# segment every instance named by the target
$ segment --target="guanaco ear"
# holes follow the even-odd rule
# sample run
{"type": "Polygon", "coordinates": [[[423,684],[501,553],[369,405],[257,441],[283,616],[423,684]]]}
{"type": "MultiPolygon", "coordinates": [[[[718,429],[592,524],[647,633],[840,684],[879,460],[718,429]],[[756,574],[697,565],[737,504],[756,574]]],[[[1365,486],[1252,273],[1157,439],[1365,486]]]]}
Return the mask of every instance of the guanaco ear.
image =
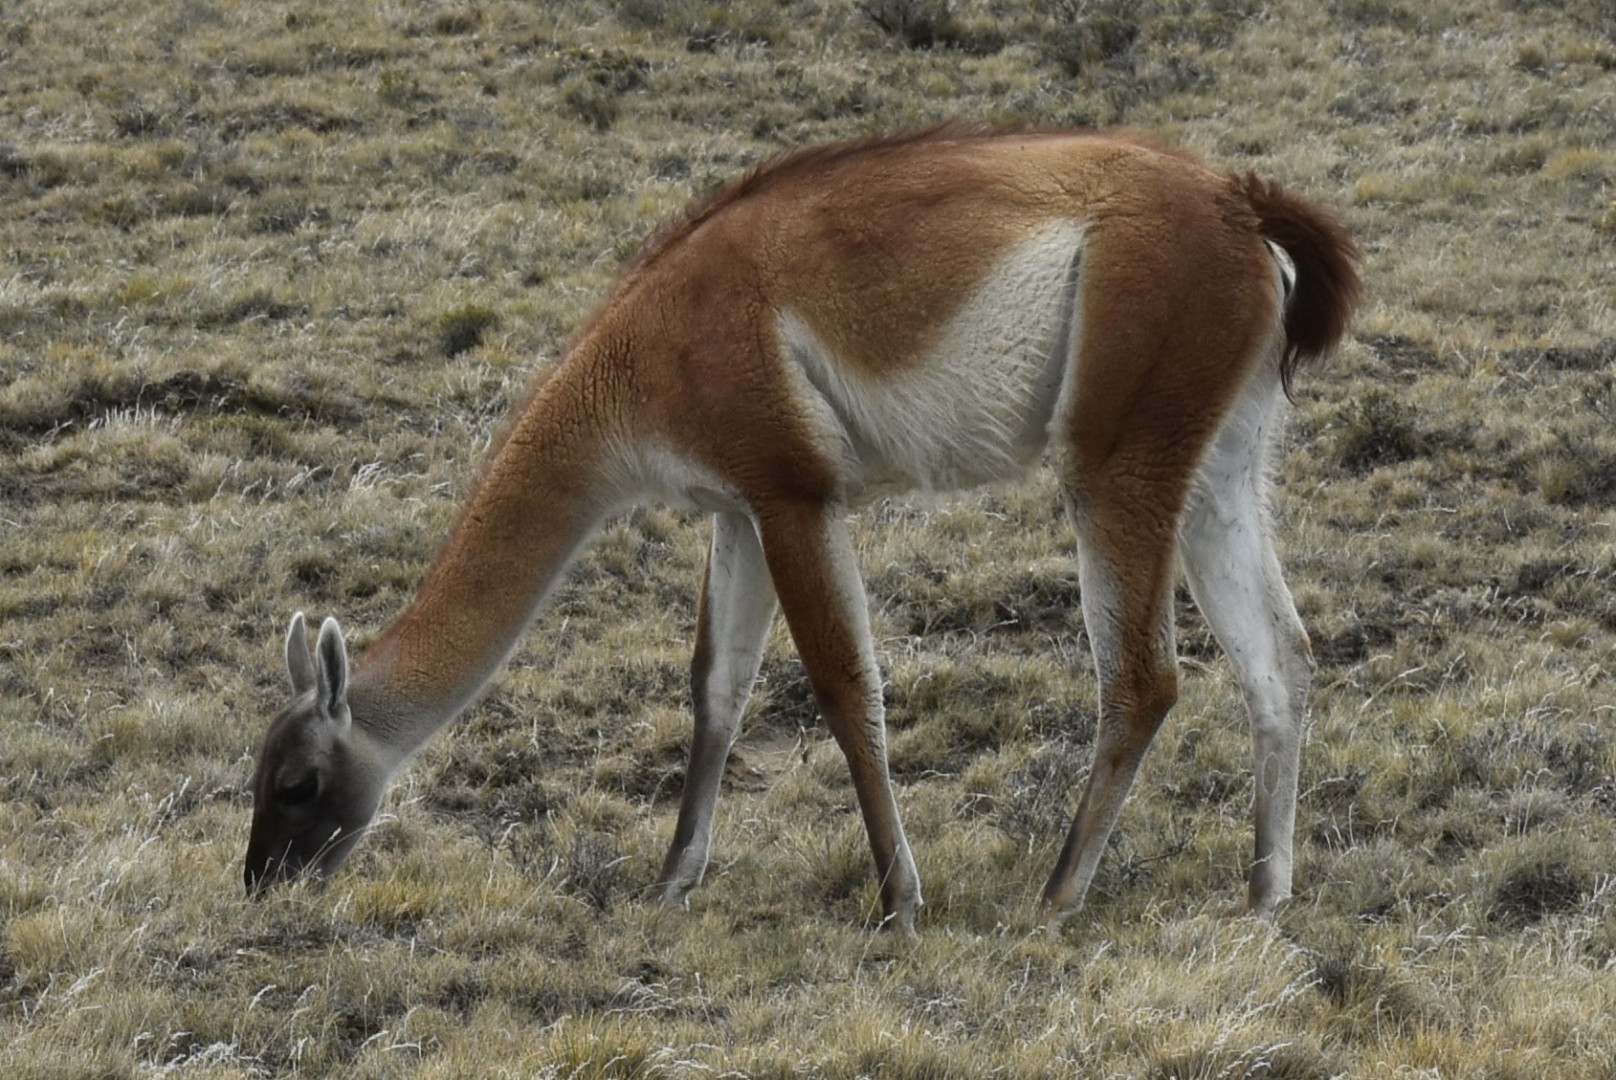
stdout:
{"type": "Polygon", "coordinates": [[[285,642],[285,653],[289,676],[294,694],[300,696],[315,686],[316,674],[307,641],[304,613],[299,611],[292,618],[285,642]]]}
{"type": "Polygon", "coordinates": [[[327,617],[321,626],[316,647],[318,660],[317,669],[318,704],[326,715],[345,724],[348,718],[346,695],[348,682],[348,658],[345,641],[336,618],[327,617]]]}

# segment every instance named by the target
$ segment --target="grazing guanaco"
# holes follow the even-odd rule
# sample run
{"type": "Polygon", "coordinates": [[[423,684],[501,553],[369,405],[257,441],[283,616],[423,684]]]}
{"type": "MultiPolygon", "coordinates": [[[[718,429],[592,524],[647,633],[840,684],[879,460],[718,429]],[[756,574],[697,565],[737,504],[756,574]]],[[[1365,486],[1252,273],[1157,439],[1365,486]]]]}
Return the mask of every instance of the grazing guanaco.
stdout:
{"type": "Polygon", "coordinates": [[[1254,742],[1256,841],[1248,904],[1265,915],[1290,894],[1299,748],[1313,660],[1271,541],[1264,460],[1297,366],[1328,351],[1343,337],[1358,288],[1355,247],[1337,220],[1260,179],[1211,173],[1189,157],[1126,135],[943,128],[805,150],[766,165],[689,213],[648,243],[559,364],[518,411],[414,600],[352,665],[336,620],[325,619],[311,656],[301,613],[292,619],[285,650],[295,700],[273,720],[258,757],[245,880],[250,890],[300,871],[328,874],[347,857],[401,766],[470,702],[498,668],[581,546],[612,512],[651,498],[715,516],[698,616],[693,666],[694,736],[673,840],[656,885],[661,899],[680,903],[705,874],[720,783],[777,606],[783,613],[824,717],[846,757],[874,856],[884,920],[910,932],[922,892],[888,773],[881,682],[846,514],[876,495],[961,488],[1019,477],[1046,457],[1055,469],[1078,539],[1081,604],[1100,685],[1100,717],[1088,782],[1041,901],[1050,921],[1079,907],[1144,753],[1178,694],[1171,593],[1176,563],[1234,668],[1249,711],[1254,742]]]}

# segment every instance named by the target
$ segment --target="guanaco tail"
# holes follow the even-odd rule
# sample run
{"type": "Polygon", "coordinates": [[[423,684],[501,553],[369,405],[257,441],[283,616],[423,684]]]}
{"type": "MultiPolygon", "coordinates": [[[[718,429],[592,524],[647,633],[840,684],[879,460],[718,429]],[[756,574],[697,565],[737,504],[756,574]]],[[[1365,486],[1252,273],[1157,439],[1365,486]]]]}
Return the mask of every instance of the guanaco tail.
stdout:
{"type": "Polygon", "coordinates": [[[1144,753],[1178,694],[1171,594],[1177,564],[1238,677],[1252,724],[1256,842],[1247,900],[1262,915],[1290,895],[1301,731],[1313,661],[1270,537],[1265,462],[1296,369],[1342,339],[1357,292],[1356,248],[1336,219],[1254,176],[1225,176],[1131,136],[948,127],[806,150],[768,164],[690,212],[647,244],[559,364],[518,411],[415,598],[353,664],[336,620],[325,619],[311,654],[301,613],[292,619],[284,650],[295,700],[272,721],[257,760],[245,880],[250,891],[302,871],[325,877],[346,859],[402,765],[471,701],[506,657],[580,547],[614,511],[651,498],[714,515],[693,651],[694,734],[673,840],[655,887],[661,899],[680,904],[705,873],[722,776],[777,608],[782,611],[824,717],[846,758],[872,850],[885,922],[910,933],[922,890],[888,773],[881,681],[846,513],[877,495],[961,488],[1020,477],[1045,457],[1055,470],[1078,541],[1081,605],[1099,681],[1100,717],[1087,784],[1041,900],[1047,921],[1079,908],[1144,753]]]}

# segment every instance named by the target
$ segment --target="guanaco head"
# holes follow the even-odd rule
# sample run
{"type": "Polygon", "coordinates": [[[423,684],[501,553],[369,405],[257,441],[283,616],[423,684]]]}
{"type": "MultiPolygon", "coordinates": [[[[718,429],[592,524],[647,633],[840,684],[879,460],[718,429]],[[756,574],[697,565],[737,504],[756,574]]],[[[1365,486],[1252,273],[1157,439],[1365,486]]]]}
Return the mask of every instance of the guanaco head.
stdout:
{"type": "Polygon", "coordinates": [[[309,651],[303,613],[299,612],[291,621],[284,651],[295,700],[272,721],[260,750],[251,786],[255,803],[243,878],[250,895],[270,884],[305,873],[323,878],[343,862],[376,812],[387,778],[369,762],[354,731],[348,703],[348,655],[338,621],[328,617],[321,626],[314,656],[309,651]]]}

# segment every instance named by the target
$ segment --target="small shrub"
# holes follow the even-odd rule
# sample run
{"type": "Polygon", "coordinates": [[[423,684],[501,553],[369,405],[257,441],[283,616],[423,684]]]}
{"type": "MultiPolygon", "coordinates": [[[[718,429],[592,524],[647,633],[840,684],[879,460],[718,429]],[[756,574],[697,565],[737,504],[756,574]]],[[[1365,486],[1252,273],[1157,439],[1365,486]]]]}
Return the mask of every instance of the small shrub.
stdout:
{"type": "Polygon", "coordinates": [[[1057,739],[1046,744],[1022,767],[1006,777],[1004,795],[996,802],[993,823],[1013,842],[1029,851],[1050,837],[1058,837],[1066,826],[1067,803],[1089,763],[1090,752],[1082,744],[1093,739],[1091,729],[1071,739],[1057,739]]]}
{"type": "Polygon", "coordinates": [[[447,358],[452,358],[477,346],[482,342],[485,332],[499,325],[499,316],[494,310],[482,305],[468,304],[444,313],[436,320],[440,351],[447,358]]]}
{"type": "Polygon", "coordinates": [[[1321,1055],[1320,1051],[1306,1045],[1288,1041],[1236,1049],[1229,1046],[1220,1038],[1211,1045],[1193,1050],[1164,1053],[1153,1064],[1149,1075],[1160,1080],[1178,1080],[1190,1077],[1215,1077],[1237,1080],[1260,1077],[1264,1080],[1301,1080],[1343,1074],[1339,1063],[1321,1055]]]}
{"type": "Polygon", "coordinates": [[[8,145],[0,145],[0,175],[16,178],[27,175],[30,170],[29,157],[14,146],[8,145]]]}
{"type": "Polygon", "coordinates": [[[588,77],[574,79],[562,95],[562,101],[578,118],[590,124],[598,131],[608,131],[620,116],[620,105],[613,93],[588,77]]]}
{"type": "Polygon", "coordinates": [[[1592,878],[1586,867],[1576,866],[1566,852],[1531,852],[1507,869],[1494,890],[1488,913],[1489,919],[1503,926],[1516,928],[1536,923],[1548,916],[1574,910],[1591,889],[1592,878]]]}
{"type": "Polygon", "coordinates": [[[418,80],[413,74],[398,68],[386,68],[378,76],[377,95],[386,104],[396,107],[402,107],[410,104],[423,96],[418,80]]]}
{"type": "Polygon", "coordinates": [[[216,307],[198,312],[194,322],[201,329],[217,329],[236,325],[249,320],[258,319],[278,321],[306,314],[308,309],[304,303],[283,301],[266,289],[258,288],[224,302],[216,307]]]}
{"type": "Polygon", "coordinates": [[[479,8],[464,9],[441,12],[435,16],[431,24],[433,33],[442,36],[462,36],[476,32],[483,25],[483,14],[479,8]]]}
{"type": "Polygon", "coordinates": [[[1540,39],[1523,43],[1517,50],[1515,65],[1518,69],[1535,74],[1546,74],[1549,67],[1549,57],[1546,45],[1540,39]]]}
{"type": "Polygon", "coordinates": [[[213,216],[223,214],[229,210],[231,202],[229,194],[222,186],[214,184],[185,184],[166,194],[161,205],[163,213],[180,216],[213,216]]]}
{"type": "Polygon", "coordinates": [[[100,220],[119,229],[130,230],[150,216],[149,210],[138,200],[127,195],[119,194],[102,199],[94,211],[94,216],[100,220]]]}
{"type": "Polygon", "coordinates": [[[326,549],[311,549],[300,554],[291,560],[289,567],[292,579],[296,581],[301,589],[311,591],[320,598],[330,597],[329,587],[335,582],[339,572],[335,558],[326,549]]]}
{"type": "Polygon", "coordinates": [[[618,0],[613,6],[617,19],[626,26],[644,29],[652,29],[660,27],[668,21],[670,13],[670,0],[618,0]]]}
{"type": "Polygon", "coordinates": [[[593,832],[579,832],[574,838],[566,860],[567,869],[566,888],[570,893],[589,904],[595,910],[603,912],[610,908],[613,897],[621,882],[624,857],[610,839],[593,832]]]}
{"type": "Polygon", "coordinates": [[[1548,453],[1532,467],[1531,477],[1540,495],[1551,505],[1579,505],[1607,506],[1616,501],[1616,455],[1602,448],[1592,439],[1572,436],[1564,432],[1556,432],[1559,444],[1555,450],[1548,453]]]}
{"type": "Polygon", "coordinates": [[[250,220],[250,229],[259,234],[285,234],[294,232],[306,222],[315,213],[304,200],[294,197],[272,196],[267,198],[255,208],[250,220]]]}
{"type": "Polygon", "coordinates": [[[1360,474],[1384,465],[1394,464],[1414,458],[1422,451],[1425,439],[1415,423],[1415,410],[1386,389],[1373,389],[1343,405],[1336,413],[1333,455],[1338,464],[1349,471],[1360,474]]]}
{"type": "Polygon", "coordinates": [[[721,44],[727,42],[775,47],[785,41],[785,30],[773,17],[754,13],[743,15],[728,7],[713,6],[704,10],[700,18],[694,21],[686,40],[687,52],[711,52],[721,44]]]}
{"type": "Polygon", "coordinates": [[[650,62],[638,54],[621,49],[574,48],[566,50],[563,55],[564,65],[563,71],[582,74],[602,88],[616,94],[645,88],[651,68],[650,62]]]}
{"type": "Polygon", "coordinates": [[[859,8],[876,26],[891,36],[897,38],[910,48],[930,48],[938,44],[947,45],[958,43],[961,36],[960,27],[952,12],[949,0],[867,0],[859,8]]]}
{"type": "Polygon", "coordinates": [[[1549,143],[1540,136],[1521,140],[1500,150],[1492,159],[1491,169],[1495,172],[1513,176],[1529,174],[1541,170],[1546,163],[1551,152],[1549,143]]]}
{"type": "Polygon", "coordinates": [[[691,159],[681,147],[660,152],[652,161],[652,173],[656,178],[664,180],[678,180],[691,176],[691,159]]]}
{"type": "Polygon", "coordinates": [[[1333,0],[1327,6],[1327,10],[1337,21],[1351,25],[1372,26],[1389,25],[1411,27],[1418,25],[1417,9],[1395,0],[1333,0]]]}
{"type": "Polygon", "coordinates": [[[1580,180],[1597,181],[1603,179],[1608,170],[1605,155],[1597,150],[1582,148],[1564,148],[1550,155],[1541,167],[1543,175],[1554,180],[1580,180]]]}
{"type": "Polygon", "coordinates": [[[1073,24],[1054,28],[1044,42],[1042,52],[1044,61],[1058,66],[1066,75],[1073,77],[1099,66],[1122,64],[1131,53],[1140,36],[1140,26],[1136,20],[1123,16],[1097,15],[1073,24]]]}
{"type": "Polygon", "coordinates": [[[1533,470],[1533,479],[1543,500],[1552,505],[1559,505],[1570,501],[1576,491],[1581,472],[1576,462],[1557,456],[1551,456],[1537,463],[1533,470]]]}
{"type": "Polygon", "coordinates": [[[137,103],[132,103],[114,111],[112,117],[113,128],[118,135],[125,137],[141,137],[154,135],[162,132],[168,125],[165,117],[159,110],[137,103]]]}

